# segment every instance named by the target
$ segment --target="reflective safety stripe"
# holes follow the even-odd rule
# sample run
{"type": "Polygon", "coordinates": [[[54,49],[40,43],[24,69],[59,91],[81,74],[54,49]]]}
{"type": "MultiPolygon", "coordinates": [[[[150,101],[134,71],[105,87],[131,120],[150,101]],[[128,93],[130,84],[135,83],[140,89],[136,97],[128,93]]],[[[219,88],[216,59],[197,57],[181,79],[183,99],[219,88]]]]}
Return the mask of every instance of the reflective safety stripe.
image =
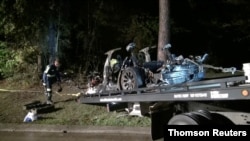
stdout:
{"type": "Polygon", "coordinates": [[[47,74],[47,77],[55,77],[55,75],[53,75],[47,74]]]}
{"type": "Polygon", "coordinates": [[[52,91],[52,89],[51,88],[47,88],[47,91],[52,91]]]}
{"type": "Polygon", "coordinates": [[[48,73],[48,72],[50,68],[50,66],[48,64],[44,72],[47,73],[48,73]]]}

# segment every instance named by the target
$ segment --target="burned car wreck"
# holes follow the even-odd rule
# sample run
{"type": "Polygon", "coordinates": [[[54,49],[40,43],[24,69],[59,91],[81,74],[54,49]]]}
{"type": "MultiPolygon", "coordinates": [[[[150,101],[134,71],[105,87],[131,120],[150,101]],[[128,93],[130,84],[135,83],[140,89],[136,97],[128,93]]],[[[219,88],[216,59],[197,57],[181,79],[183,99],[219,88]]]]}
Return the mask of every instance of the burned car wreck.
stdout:
{"type": "MultiPolygon", "coordinates": [[[[172,53],[170,59],[164,62],[162,61],[152,61],[150,58],[149,50],[155,48],[155,46],[142,48],[136,56],[133,50],[137,47],[135,43],[131,43],[126,46],[126,51],[130,54],[123,59],[119,56],[113,57],[114,52],[121,50],[121,48],[117,48],[110,50],[105,53],[107,56],[104,66],[102,76],[100,73],[92,74],[89,78],[88,91],[87,89],[86,94],[100,93],[104,91],[113,90],[111,91],[125,90],[127,91],[135,89],[160,85],[172,85],[202,80],[205,76],[205,72],[203,63],[209,54],[205,54],[201,56],[189,56],[188,58],[184,58],[182,55],[176,56],[172,53]],[[138,58],[138,55],[144,56],[144,60],[141,62],[138,58]],[[98,82],[96,83],[93,86],[93,82],[98,82]]],[[[168,44],[163,47],[162,51],[169,50],[172,45],[168,44]]]]}

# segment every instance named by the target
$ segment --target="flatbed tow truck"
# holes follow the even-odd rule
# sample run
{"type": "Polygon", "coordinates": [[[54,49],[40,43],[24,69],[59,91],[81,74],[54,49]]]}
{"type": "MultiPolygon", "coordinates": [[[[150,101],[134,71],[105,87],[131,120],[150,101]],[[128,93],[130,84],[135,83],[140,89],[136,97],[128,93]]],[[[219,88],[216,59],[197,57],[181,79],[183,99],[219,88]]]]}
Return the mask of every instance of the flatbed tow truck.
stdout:
{"type": "Polygon", "coordinates": [[[99,92],[85,95],[81,95],[78,99],[79,102],[85,104],[92,104],[125,103],[139,103],[140,113],[151,118],[151,135],[153,140],[161,140],[164,136],[164,128],[167,125],[250,125],[250,84],[247,83],[248,77],[244,74],[241,75],[236,75],[224,77],[208,79],[204,79],[197,81],[166,85],[157,85],[150,87],[135,88],[128,90],[106,90],[99,92]]]}

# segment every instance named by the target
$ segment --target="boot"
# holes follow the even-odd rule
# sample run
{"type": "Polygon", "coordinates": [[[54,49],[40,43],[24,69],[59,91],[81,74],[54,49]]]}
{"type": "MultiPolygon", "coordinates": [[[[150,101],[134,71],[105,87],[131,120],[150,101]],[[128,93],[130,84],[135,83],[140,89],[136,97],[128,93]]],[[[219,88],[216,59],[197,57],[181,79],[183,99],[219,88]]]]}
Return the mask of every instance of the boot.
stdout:
{"type": "Polygon", "coordinates": [[[54,104],[52,100],[51,101],[52,97],[52,93],[51,92],[47,92],[47,96],[46,94],[47,98],[46,104],[53,105],[54,104]]]}
{"type": "Polygon", "coordinates": [[[52,100],[48,100],[47,99],[46,104],[51,105],[53,105],[54,104],[52,100]]]}

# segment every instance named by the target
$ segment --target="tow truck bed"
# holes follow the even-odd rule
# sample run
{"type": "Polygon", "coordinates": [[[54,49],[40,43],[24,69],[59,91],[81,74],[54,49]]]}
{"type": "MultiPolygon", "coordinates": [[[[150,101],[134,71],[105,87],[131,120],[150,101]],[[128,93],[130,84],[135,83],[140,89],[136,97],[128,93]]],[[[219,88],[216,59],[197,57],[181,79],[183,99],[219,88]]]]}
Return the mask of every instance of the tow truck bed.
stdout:
{"type": "Polygon", "coordinates": [[[250,91],[250,84],[246,84],[242,83],[248,78],[245,76],[235,76],[233,77],[219,78],[215,79],[211,79],[199,81],[173,85],[157,86],[146,88],[135,89],[132,91],[103,91],[102,93],[98,93],[89,95],[82,95],[79,99],[79,103],[99,103],[120,102],[149,102],[172,101],[185,101],[189,100],[194,101],[207,101],[214,100],[212,101],[221,100],[245,100],[250,99],[248,95],[250,91]]]}

